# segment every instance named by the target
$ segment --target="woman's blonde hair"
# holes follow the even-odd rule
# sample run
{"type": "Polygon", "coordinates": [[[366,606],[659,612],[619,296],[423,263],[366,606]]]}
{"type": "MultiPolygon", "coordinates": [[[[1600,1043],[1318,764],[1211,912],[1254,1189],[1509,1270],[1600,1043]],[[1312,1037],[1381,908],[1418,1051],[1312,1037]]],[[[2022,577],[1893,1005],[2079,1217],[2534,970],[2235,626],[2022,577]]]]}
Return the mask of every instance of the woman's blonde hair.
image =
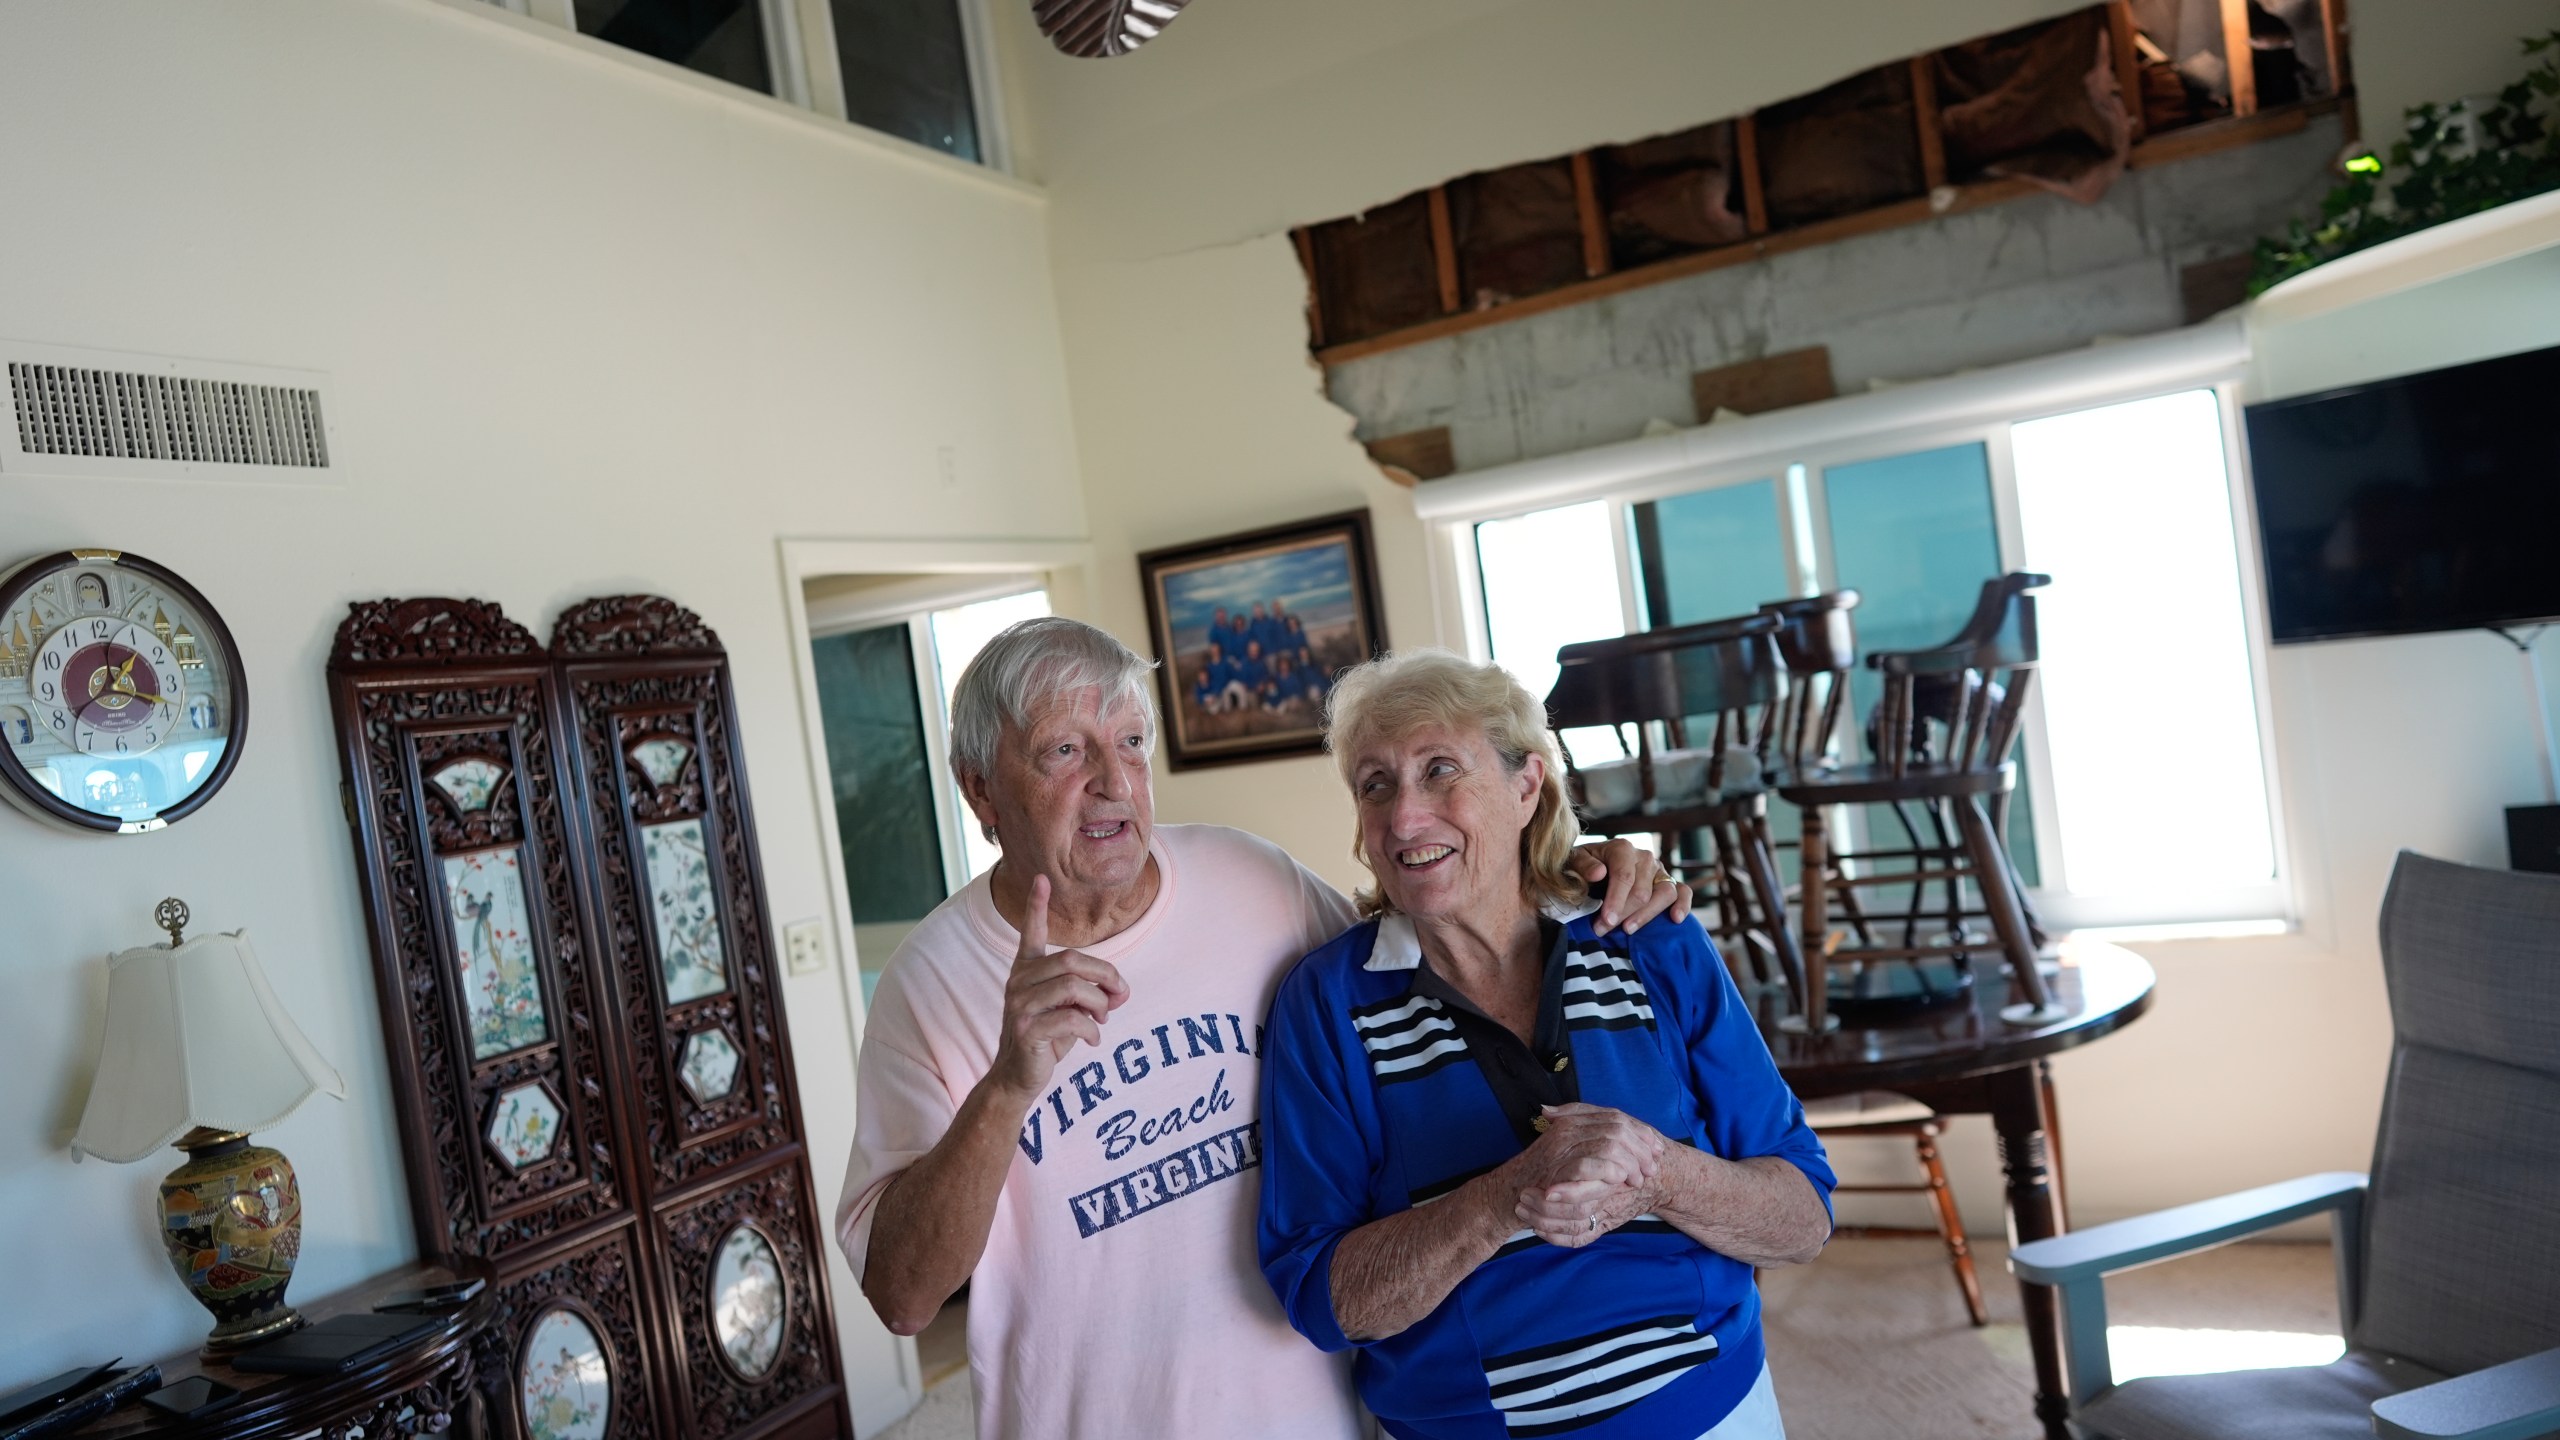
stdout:
{"type": "MultiPolygon", "coordinates": [[[[1326,703],[1326,745],[1347,785],[1357,790],[1353,770],[1360,747],[1378,739],[1393,740],[1432,725],[1458,731],[1481,730],[1510,773],[1517,774],[1532,754],[1541,757],[1544,771],[1537,806],[1520,839],[1523,893],[1534,903],[1580,904],[1588,888],[1567,866],[1581,832],[1566,787],[1563,766],[1540,703],[1508,672],[1493,663],[1477,664],[1442,649],[1421,649],[1388,655],[1348,670],[1337,679],[1326,703]]],[[[1360,914],[1373,917],[1393,908],[1375,885],[1356,896],[1360,914]]],[[[1366,868],[1368,861],[1355,820],[1353,854],[1366,868]]]]}

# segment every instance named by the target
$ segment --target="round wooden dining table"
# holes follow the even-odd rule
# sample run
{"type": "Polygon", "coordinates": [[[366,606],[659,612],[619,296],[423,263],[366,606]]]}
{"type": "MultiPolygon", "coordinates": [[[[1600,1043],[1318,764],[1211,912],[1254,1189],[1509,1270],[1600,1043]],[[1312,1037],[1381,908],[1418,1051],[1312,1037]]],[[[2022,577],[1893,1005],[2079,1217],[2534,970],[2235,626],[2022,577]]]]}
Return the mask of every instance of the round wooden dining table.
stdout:
{"type": "MultiPolygon", "coordinates": [[[[1971,1002],[1864,1024],[1844,1019],[1840,1029],[1820,1037],[1788,1033],[1777,1024],[1784,1012],[1783,995],[1765,992],[1756,1001],[1760,1030],[1789,1085],[1804,1100],[1868,1091],[1887,1091],[1920,1101],[1941,1114],[1986,1113],[1993,1121],[2004,1173],[2011,1245],[2062,1233],[2065,1181],[2050,1057],[2114,1033],[2147,1012],[2157,980],[2149,963],[2121,946],[2065,936],[2048,954],[2060,963],[2046,985],[2067,1013],[2061,1019],[2031,1027],[2012,1026],[1999,1017],[2011,989],[1994,956],[1985,956],[1971,1002]]],[[[2050,1287],[2020,1282],[2022,1305],[2034,1362],[2036,1413],[2050,1440],[2068,1440],[2058,1305],[2050,1287]]]]}

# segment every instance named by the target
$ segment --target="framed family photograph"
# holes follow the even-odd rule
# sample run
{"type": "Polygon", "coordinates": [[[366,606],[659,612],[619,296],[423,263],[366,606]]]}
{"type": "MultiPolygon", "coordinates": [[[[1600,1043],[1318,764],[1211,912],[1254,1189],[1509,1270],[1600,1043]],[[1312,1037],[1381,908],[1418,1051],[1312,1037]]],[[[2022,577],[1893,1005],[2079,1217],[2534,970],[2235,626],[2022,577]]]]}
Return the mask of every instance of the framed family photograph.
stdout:
{"type": "Polygon", "coordinates": [[[1366,511],[1351,512],[1139,555],[1158,676],[1168,762],[1173,770],[1321,752],[1325,700],[1336,674],[1386,649],[1376,585],[1374,554],[1366,511]]]}

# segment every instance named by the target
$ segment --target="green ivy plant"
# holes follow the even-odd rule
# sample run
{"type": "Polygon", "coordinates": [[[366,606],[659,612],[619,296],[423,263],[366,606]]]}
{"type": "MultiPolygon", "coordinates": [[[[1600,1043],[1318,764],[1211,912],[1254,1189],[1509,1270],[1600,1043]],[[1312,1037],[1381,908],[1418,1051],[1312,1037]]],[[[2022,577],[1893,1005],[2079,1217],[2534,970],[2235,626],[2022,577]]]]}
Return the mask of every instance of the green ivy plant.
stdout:
{"type": "Polygon", "coordinates": [[[2391,147],[2387,161],[2368,152],[2346,160],[2347,179],[2326,195],[2317,222],[2294,221],[2284,235],[2260,239],[2248,291],[2253,297],[2284,280],[2355,251],[2560,186],[2560,30],[2522,41],[2524,55],[2539,61],[2476,116],[2476,145],[2459,109],[2424,103],[2407,111],[2406,136],[2391,147]]]}

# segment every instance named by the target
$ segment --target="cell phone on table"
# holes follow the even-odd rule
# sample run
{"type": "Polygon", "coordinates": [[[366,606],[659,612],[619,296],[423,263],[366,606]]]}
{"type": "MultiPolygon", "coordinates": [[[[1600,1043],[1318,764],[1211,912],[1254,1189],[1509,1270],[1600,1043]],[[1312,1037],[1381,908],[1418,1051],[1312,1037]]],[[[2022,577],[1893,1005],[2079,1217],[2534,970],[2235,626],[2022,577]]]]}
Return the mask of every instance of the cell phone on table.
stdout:
{"type": "Polygon", "coordinates": [[[377,1313],[431,1313],[460,1307],[478,1295],[486,1284],[482,1279],[473,1278],[397,1292],[372,1306],[377,1313]]]}
{"type": "Polygon", "coordinates": [[[207,1413],[228,1403],[242,1393],[237,1389],[204,1376],[193,1376],[172,1383],[142,1397],[142,1404],[178,1419],[190,1419],[207,1413]]]}

